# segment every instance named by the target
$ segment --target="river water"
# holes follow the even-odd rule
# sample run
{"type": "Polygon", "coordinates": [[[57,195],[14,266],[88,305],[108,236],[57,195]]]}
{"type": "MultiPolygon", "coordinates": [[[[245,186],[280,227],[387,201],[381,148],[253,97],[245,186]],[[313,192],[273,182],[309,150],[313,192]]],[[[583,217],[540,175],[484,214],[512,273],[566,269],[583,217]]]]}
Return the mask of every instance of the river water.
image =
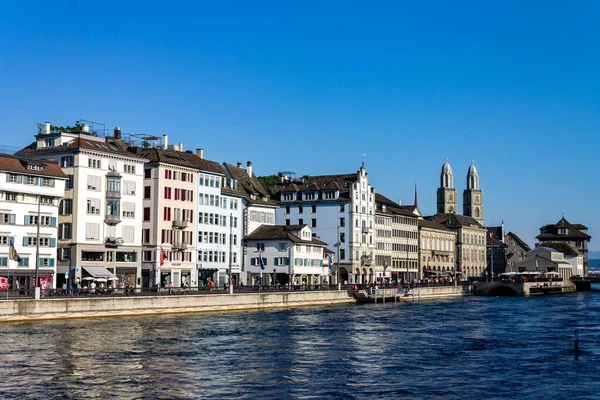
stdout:
{"type": "Polygon", "coordinates": [[[407,303],[397,303],[202,314],[186,314],[1,324],[0,398],[63,399],[108,398],[132,399],[149,398],[264,399],[387,399],[412,398],[475,399],[504,398],[529,399],[600,398],[600,292],[534,297],[475,297],[407,303]],[[574,329],[579,329],[581,353],[576,357],[573,351],[574,329]]]}

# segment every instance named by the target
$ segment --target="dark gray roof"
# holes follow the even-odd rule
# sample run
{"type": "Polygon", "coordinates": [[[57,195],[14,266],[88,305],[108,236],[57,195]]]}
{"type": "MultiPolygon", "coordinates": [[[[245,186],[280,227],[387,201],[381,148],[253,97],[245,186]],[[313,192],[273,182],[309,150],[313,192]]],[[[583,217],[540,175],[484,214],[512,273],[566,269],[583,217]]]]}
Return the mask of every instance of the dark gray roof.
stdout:
{"type": "Polygon", "coordinates": [[[304,240],[295,235],[294,233],[299,231],[307,225],[262,225],[244,238],[247,240],[273,240],[280,239],[289,240],[295,243],[316,245],[321,246],[326,246],[326,243],[317,239],[313,238],[310,241],[304,240]]]}
{"type": "Polygon", "coordinates": [[[484,228],[478,221],[471,217],[453,213],[439,213],[432,216],[425,218],[431,221],[445,225],[449,227],[454,227],[463,226],[467,227],[484,228]]]}

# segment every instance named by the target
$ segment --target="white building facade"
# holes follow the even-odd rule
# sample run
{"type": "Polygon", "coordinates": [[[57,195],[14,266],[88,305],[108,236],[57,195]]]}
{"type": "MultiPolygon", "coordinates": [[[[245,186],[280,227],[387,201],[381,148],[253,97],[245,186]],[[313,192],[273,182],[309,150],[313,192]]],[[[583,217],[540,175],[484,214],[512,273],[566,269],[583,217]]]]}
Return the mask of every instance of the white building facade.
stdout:
{"type": "Polygon", "coordinates": [[[57,161],[67,177],[64,196],[59,209],[57,276],[60,282],[65,281],[71,286],[85,275],[94,275],[98,269],[106,271],[106,275],[117,277],[122,284],[129,282],[137,287],[141,286],[141,248],[143,167],[145,159],[128,152],[124,143],[120,138],[120,128],[115,128],[114,136],[104,138],[91,133],[85,124],[81,133],[51,131],[47,122],[45,131],[36,136],[36,142],[18,153],[39,159],[51,159],[57,161]]]}
{"type": "Polygon", "coordinates": [[[0,154],[0,275],[4,289],[14,290],[34,287],[36,260],[38,260],[38,272],[40,282],[56,286],[58,207],[64,193],[65,182],[67,177],[61,170],[57,163],[0,154]],[[11,259],[9,249],[11,242],[21,261],[11,259]],[[39,221],[39,238],[37,230],[39,221]],[[37,251],[39,243],[39,254],[37,251]]]}

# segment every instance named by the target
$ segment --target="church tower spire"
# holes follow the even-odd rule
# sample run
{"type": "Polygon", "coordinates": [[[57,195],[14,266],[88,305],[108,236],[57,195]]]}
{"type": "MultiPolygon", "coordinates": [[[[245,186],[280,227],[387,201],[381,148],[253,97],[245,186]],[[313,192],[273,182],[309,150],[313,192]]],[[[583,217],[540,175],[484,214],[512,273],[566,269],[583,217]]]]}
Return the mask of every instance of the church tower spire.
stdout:
{"type": "Polygon", "coordinates": [[[447,158],[441,170],[440,181],[440,186],[437,191],[437,213],[457,213],[457,205],[456,190],[453,185],[453,176],[452,169],[447,158]]]}
{"type": "Polygon", "coordinates": [[[468,170],[466,182],[467,184],[463,194],[463,214],[473,218],[483,225],[483,197],[482,192],[479,186],[479,177],[478,173],[473,160],[468,170]]]}

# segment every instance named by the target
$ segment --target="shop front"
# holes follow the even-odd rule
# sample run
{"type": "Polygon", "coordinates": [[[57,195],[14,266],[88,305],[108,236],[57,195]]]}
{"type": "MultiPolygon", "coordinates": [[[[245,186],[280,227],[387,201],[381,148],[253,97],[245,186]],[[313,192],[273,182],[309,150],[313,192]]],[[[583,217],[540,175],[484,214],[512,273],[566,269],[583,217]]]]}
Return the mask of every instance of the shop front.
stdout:
{"type": "Polygon", "coordinates": [[[183,287],[184,284],[189,287],[195,284],[192,280],[192,270],[189,268],[168,268],[162,267],[160,274],[160,286],[163,288],[168,288],[171,283],[173,283],[173,287],[183,287]]]}
{"type": "MultiPolygon", "coordinates": [[[[7,290],[18,290],[29,289],[35,286],[35,270],[31,269],[23,270],[3,268],[0,271],[0,276],[5,283],[7,290]]],[[[40,287],[45,288],[53,287],[54,269],[40,268],[38,271],[40,283],[40,287]]]]}

